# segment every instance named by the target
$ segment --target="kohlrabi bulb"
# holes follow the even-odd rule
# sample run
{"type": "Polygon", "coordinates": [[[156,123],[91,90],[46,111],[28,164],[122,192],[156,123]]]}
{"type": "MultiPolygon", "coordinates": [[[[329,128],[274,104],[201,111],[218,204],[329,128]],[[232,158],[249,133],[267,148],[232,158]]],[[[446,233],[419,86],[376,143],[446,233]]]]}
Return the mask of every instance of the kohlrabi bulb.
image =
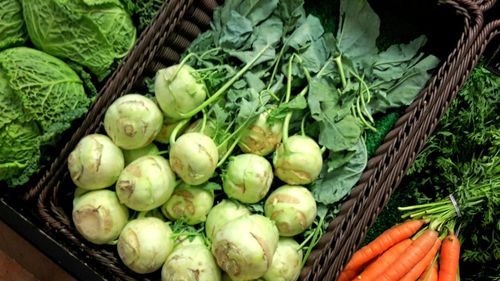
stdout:
{"type": "Polygon", "coordinates": [[[283,181],[289,184],[294,185],[308,184],[314,181],[319,175],[321,171],[323,162],[321,150],[317,143],[312,139],[306,136],[295,135],[290,137],[279,146],[274,156],[273,161],[276,176],[283,181]]]}
{"type": "Polygon", "coordinates": [[[120,235],[118,241],[117,248],[119,256],[123,263],[134,272],[143,274],[153,272],[161,268],[168,256],[172,251],[174,246],[173,233],[168,224],[160,219],[153,217],[137,218],[131,221],[125,226],[120,235]]]}
{"type": "Polygon", "coordinates": [[[281,141],[282,137],[282,131],[283,121],[279,120],[273,121],[268,120],[268,111],[260,114],[257,120],[242,132],[238,145],[243,152],[256,154],[262,156],[266,156],[275,150],[281,141]]]}
{"type": "Polygon", "coordinates": [[[181,68],[180,65],[174,65],[167,68],[161,69],[157,72],[155,80],[155,96],[161,109],[167,117],[176,120],[183,119],[185,114],[193,110],[204,102],[207,95],[207,89],[202,79],[200,78],[195,69],[188,65],[183,65],[181,68]]]}
{"type": "Polygon", "coordinates": [[[129,214],[127,208],[118,201],[115,192],[108,190],[93,190],[76,197],[73,202],[73,207],[72,216],[73,222],[78,232],[87,240],[95,244],[104,244],[109,243],[117,239],[121,231],[127,223],[129,214]]]}
{"type": "Polygon", "coordinates": [[[213,192],[199,187],[191,186],[184,183],[177,187],[176,187],[172,195],[166,203],[162,206],[161,210],[166,217],[172,220],[180,220],[190,225],[194,225],[206,221],[207,215],[212,207],[214,202],[214,196],[213,192]]]}
{"type": "Polygon", "coordinates": [[[107,133],[116,145],[124,149],[136,149],[146,146],[152,142],[160,131],[163,123],[163,115],[157,105],[151,100],[143,95],[135,94],[128,94],[116,99],[107,110],[104,119],[104,127],[107,133]]]}
{"type": "Polygon", "coordinates": [[[195,281],[221,281],[221,272],[214,259],[209,249],[203,244],[195,244],[182,245],[177,245],[167,259],[162,268],[161,275],[161,281],[179,281],[183,280],[188,281],[190,280],[195,281]]]}
{"type": "Polygon", "coordinates": [[[75,148],[70,154],[68,158],[68,168],[72,179],[76,186],[90,190],[100,189],[108,187],[114,184],[124,168],[124,157],[122,151],[112,142],[110,138],[104,135],[96,134],[92,134],[86,136],[81,139],[75,148]]]}
{"type": "Polygon", "coordinates": [[[127,165],[139,158],[145,156],[152,155],[156,155],[160,152],[158,148],[155,144],[151,143],[151,144],[141,148],[130,150],[128,150],[122,149],[123,154],[125,161],[125,165],[127,165]]]}
{"type": "Polygon", "coordinates": [[[265,215],[276,223],[279,230],[280,236],[290,237],[301,233],[305,230],[312,224],[317,213],[317,209],[316,202],[313,197],[311,192],[307,189],[301,186],[296,186],[284,185],[275,190],[270,194],[265,203],[265,215]]]}
{"type": "Polygon", "coordinates": [[[141,211],[146,211],[154,209],[161,206],[169,199],[173,192],[176,184],[175,176],[171,169],[167,160],[160,156],[144,156],[134,161],[123,170],[116,184],[116,190],[119,200],[128,207],[134,210],[141,211]]]}
{"type": "Polygon", "coordinates": [[[228,222],[216,233],[212,241],[212,252],[220,268],[226,272],[233,280],[252,280],[263,276],[271,266],[272,261],[279,239],[279,233],[274,223],[266,217],[259,215],[251,215],[247,216],[243,216],[228,222]]]}
{"type": "Polygon", "coordinates": [[[264,157],[253,154],[242,154],[231,158],[222,179],[224,192],[230,197],[245,203],[256,203],[265,197],[269,190],[273,180],[273,173],[271,164],[264,157]]]}
{"type": "Polygon", "coordinates": [[[173,171],[186,183],[192,185],[199,185],[209,180],[212,176],[217,166],[218,158],[218,154],[217,147],[211,138],[201,133],[187,133],[180,136],[170,148],[170,163],[173,171]]]}
{"type": "MultiPolygon", "coordinates": [[[[216,140],[214,139],[216,135],[223,136],[218,138],[219,140],[224,138],[228,136],[226,132],[220,128],[217,128],[216,120],[212,119],[207,119],[204,130],[202,130],[203,119],[199,119],[194,122],[186,129],[186,133],[191,132],[199,132],[204,134],[212,138],[215,142],[216,140]]],[[[215,143],[218,147],[218,153],[219,157],[225,155],[228,149],[228,142],[224,143],[225,144],[215,143]]]]}
{"type": "Polygon", "coordinates": [[[299,249],[299,245],[296,241],[291,238],[280,238],[276,251],[273,257],[273,260],[271,266],[268,271],[264,274],[263,279],[266,281],[294,281],[298,280],[300,273],[301,269],[302,255],[302,250],[299,249]]]}
{"type": "Polygon", "coordinates": [[[235,201],[223,199],[220,203],[215,205],[209,212],[206,220],[205,225],[206,236],[211,240],[212,240],[216,232],[220,230],[220,228],[230,221],[245,215],[250,215],[250,211],[243,205],[235,201]]]}

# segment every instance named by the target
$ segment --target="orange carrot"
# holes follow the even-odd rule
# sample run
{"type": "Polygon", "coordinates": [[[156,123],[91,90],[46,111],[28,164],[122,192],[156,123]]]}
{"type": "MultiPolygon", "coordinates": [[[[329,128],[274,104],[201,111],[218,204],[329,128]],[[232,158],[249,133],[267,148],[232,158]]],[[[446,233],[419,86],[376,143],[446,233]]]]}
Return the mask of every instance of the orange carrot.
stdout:
{"type": "Polygon", "coordinates": [[[456,235],[452,233],[444,238],[443,243],[440,254],[440,266],[438,279],[441,281],[456,281],[457,272],[459,263],[460,249],[460,243],[456,235]]]}
{"type": "Polygon", "coordinates": [[[430,250],[413,268],[400,279],[400,281],[415,281],[424,272],[426,268],[430,266],[438,251],[440,246],[441,246],[441,240],[437,239],[434,244],[430,250]]]}
{"type": "Polygon", "coordinates": [[[422,279],[422,281],[438,281],[438,264],[436,261],[434,264],[433,262],[432,268],[430,274],[427,279],[428,280],[422,279]]]}
{"type": "Polygon", "coordinates": [[[356,270],[344,270],[342,272],[337,280],[338,281],[349,281],[356,277],[359,272],[356,270]]]}
{"type": "Polygon", "coordinates": [[[396,244],[410,237],[420,229],[425,222],[422,220],[411,220],[395,226],[385,231],[374,240],[356,252],[346,266],[345,271],[349,270],[353,271],[357,270],[371,260],[396,244]]]}
{"type": "Polygon", "coordinates": [[[413,242],[411,239],[405,239],[389,249],[385,252],[378,258],[360,274],[355,278],[351,280],[364,280],[362,281],[376,280],[376,277],[383,273],[386,269],[402,255],[413,242]]]}
{"type": "Polygon", "coordinates": [[[395,262],[391,264],[389,268],[382,274],[377,277],[377,280],[382,281],[396,281],[403,277],[413,267],[429,252],[434,245],[438,238],[438,234],[435,230],[428,229],[414,241],[406,251],[404,255],[400,256],[395,262]]]}

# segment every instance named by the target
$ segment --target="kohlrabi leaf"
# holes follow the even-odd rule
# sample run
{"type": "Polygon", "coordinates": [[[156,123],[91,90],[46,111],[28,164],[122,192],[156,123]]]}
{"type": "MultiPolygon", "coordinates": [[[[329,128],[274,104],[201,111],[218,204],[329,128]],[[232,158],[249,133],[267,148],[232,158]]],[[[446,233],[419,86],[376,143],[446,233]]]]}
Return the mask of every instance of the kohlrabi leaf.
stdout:
{"type": "Polygon", "coordinates": [[[368,1],[364,0],[344,0],[340,2],[340,26],[336,36],[338,48],[342,55],[353,60],[361,58],[368,55],[376,54],[378,51],[376,44],[376,40],[379,35],[380,21],[378,16],[369,5],[368,1]]]}
{"type": "Polygon", "coordinates": [[[253,25],[256,25],[262,21],[266,19],[273,13],[277,6],[279,1],[277,0],[245,0],[247,1],[242,1],[240,5],[238,6],[237,11],[242,15],[247,18],[251,21],[253,25]]]}
{"type": "Polygon", "coordinates": [[[311,15],[306,18],[305,22],[296,29],[294,31],[286,41],[287,45],[291,47],[296,50],[299,50],[304,47],[308,44],[317,40],[324,34],[324,30],[319,19],[311,15]]]}
{"type": "Polygon", "coordinates": [[[353,115],[348,115],[343,118],[337,121],[327,116],[320,122],[319,144],[326,146],[330,150],[335,152],[342,151],[351,147],[358,142],[361,137],[362,132],[362,128],[359,126],[358,121],[353,115]]]}
{"type": "MultiPolygon", "coordinates": [[[[316,201],[325,204],[329,205],[339,201],[349,194],[352,188],[359,179],[367,163],[367,158],[366,147],[362,138],[360,138],[357,144],[348,150],[352,153],[344,153],[343,156],[349,159],[346,161],[330,161],[324,166],[319,179],[312,184],[311,190],[316,201]],[[339,167],[339,163],[344,165],[339,167]],[[331,164],[333,168],[329,168],[331,164]]],[[[334,153],[333,156],[342,156],[338,153],[334,153]]]]}
{"type": "Polygon", "coordinates": [[[223,48],[232,49],[238,49],[242,47],[250,37],[253,30],[253,26],[251,22],[246,18],[235,11],[231,11],[229,19],[224,25],[222,29],[221,35],[219,41],[219,46],[223,48]]]}

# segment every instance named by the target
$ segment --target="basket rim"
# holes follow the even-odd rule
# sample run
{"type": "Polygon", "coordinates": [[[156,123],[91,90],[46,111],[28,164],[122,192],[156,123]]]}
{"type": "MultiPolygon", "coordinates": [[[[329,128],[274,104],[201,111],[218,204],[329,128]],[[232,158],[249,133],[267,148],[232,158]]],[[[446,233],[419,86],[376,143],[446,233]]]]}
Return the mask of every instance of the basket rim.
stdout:
{"type": "MultiPolygon", "coordinates": [[[[407,126],[409,122],[415,120],[415,112],[426,108],[425,98],[429,96],[435,96],[438,90],[442,90],[444,82],[438,83],[436,78],[425,90],[429,95],[422,95],[410,105],[406,112],[398,121],[396,126],[388,134],[375,154],[371,159],[360,180],[353,189],[350,197],[342,205],[343,211],[331,222],[328,230],[324,235],[322,242],[316,246],[310,258],[302,270],[302,279],[324,280],[317,277],[333,271],[333,267],[329,267],[330,263],[320,265],[321,257],[334,255],[344,249],[325,247],[324,239],[335,235],[341,229],[335,225],[340,223],[344,224],[347,219],[352,220],[353,212],[360,204],[363,208],[359,212],[366,209],[366,199],[362,196],[370,186],[377,184],[382,176],[386,175],[390,166],[395,164],[389,156],[398,154],[402,145],[411,137],[403,132],[403,128],[407,126]],[[311,276],[313,271],[319,271],[319,275],[311,276]]],[[[442,64],[439,72],[443,82],[447,81],[453,70],[457,68],[457,59],[450,58],[451,54],[462,51],[471,44],[470,40],[477,32],[482,24],[482,16],[477,5],[467,0],[445,0],[440,2],[451,4],[463,17],[475,22],[473,27],[467,26],[462,35],[462,39],[449,56],[447,61],[442,64]],[[470,34],[463,35],[470,31],[470,34]]],[[[54,215],[47,207],[46,197],[50,195],[51,189],[55,188],[64,170],[65,157],[57,157],[59,163],[52,163],[51,167],[37,185],[42,190],[36,204],[40,212],[45,217],[50,217],[54,215]]],[[[107,85],[120,76],[131,76],[138,80],[138,74],[142,72],[148,63],[142,63],[136,66],[134,71],[123,70],[124,65],[128,65],[133,61],[136,65],[140,60],[132,55],[144,48],[155,49],[152,42],[141,44],[140,38],[129,56],[125,59],[103,88],[100,93],[108,92],[117,89],[107,85]]],[[[191,0],[183,1],[167,1],[166,7],[162,7],[162,11],[171,8],[179,13],[176,19],[180,20],[186,11],[197,1],[191,0]],[[182,4],[183,12],[178,9],[182,4]],[[173,8],[175,2],[177,10],[173,8]]],[[[80,139],[85,132],[85,127],[83,123],[71,139],[80,139]]],[[[104,98],[100,97],[100,104],[95,103],[90,111],[94,111],[105,103],[104,98]]],[[[142,34],[153,32],[154,30],[151,24],[142,34]]],[[[344,260],[353,253],[352,245],[344,260]]],[[[153,52],[149,51],[150,55],[145,59],[151,61],[153,52]]],[[[155,19],[156,24],[161,18],[161,12],[155,19]]],[[[350,233],[346,230],[352,230],[352,225],[343,232],[350,233]]],[[[101,118],[96,118],[87,122],[98,120],[101,118]]],[[[348,242],[352,239],[343,239],[348,242]]],[[[87,114],[85,120],[89,119],[87,114]]],[[[202,2],[212,2],[206,0],[202,2]]],[[[157,44],[159,39],[155,39],[157,44]]],[[[65,147],[69,147],[69,142],[65,147]]]]}

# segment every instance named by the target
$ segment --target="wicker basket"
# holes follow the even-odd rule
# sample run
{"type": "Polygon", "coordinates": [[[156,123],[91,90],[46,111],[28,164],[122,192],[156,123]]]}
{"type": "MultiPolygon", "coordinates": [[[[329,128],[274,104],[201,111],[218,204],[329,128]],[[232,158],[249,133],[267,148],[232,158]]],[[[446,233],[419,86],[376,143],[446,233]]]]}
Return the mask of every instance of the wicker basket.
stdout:
{"type": "MultiPolygon", "coordinates": [[[[365,171],[348,199],[343,204],[337,218],[330,223],[327,231],[316,248],[312,253],[301,275],[301,280],[333,280],[347,260],[362,240],[368,229],[392,193],[393,189],[400,181],[406,169],[414,159],[416,151],[425,141],[449,103],[465,69],[463,65],[467,51],[473,44],[473,39],[478,35],[483,23],[482,13],[478,5],[468,0],[439,0],[440,11],[445,11],[453,23],[456,35],[447,50],[439,50],[442,61],[438,70],[414,103],[410,105],[369,162],[365,171]]],[[[132,91],[141,91],[142,78],[153,75],[156,70],[177,62],[192,40],[209,26],[213,10],[218,4],[216,0],[178,0],[165,3],[155,20],[143,33],[136,46],[105,85],[95,103],[80,126],[33,190],[32,196],[38,196],[37,207],[40,217],[46,225],[46,231],[54,235],[72,252],[81,257],[82,261],[100,271],[104,280],[158,280],[160,275],[137,275],[126,268],[120,261],[114,247],[96,246],[86,241],[78,234],[71,221],[71,205],[74,189],[66,167],[66,158],[83,136],[96,132],[102,132],[102,121],[105,111],[116,98],[132,91]]],[[[451,34],[442,34],[447,39],[451,34]]]]}

